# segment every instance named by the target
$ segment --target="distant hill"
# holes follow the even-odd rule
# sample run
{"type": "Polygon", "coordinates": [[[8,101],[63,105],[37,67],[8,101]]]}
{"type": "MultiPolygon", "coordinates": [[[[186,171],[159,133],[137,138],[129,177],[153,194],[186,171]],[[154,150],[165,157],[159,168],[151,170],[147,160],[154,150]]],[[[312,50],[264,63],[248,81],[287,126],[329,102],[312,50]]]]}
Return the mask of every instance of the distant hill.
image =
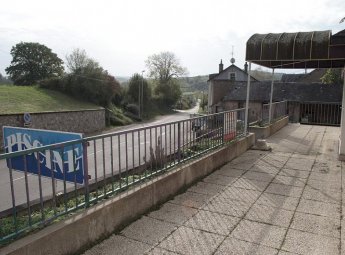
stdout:
{"type": "Polygon", "coordinates": [[[188,92],[203,91],[208,90],[207,79],[208,81],[208,75],[199,75],[201,76],[187,77],[183,77],[179,78],[179,79],[181,83],[181,90],[184,92],[188,92]]]}
{"type": "MultiPolygon", "coordinates": [[[[187,77],[182,77],[178,78],[181,83],[181,91],[186,92],[207,91],[208,89],[207,80],[209,79],[209,75],[197,75],[199,76],[187,77]]],[[[261,81],[270,80],[271,80],[271,72],[264,71],[259,69],[255,69],[257,70],[252,70],[252,76],[261,81]]],[[[120,82],[122,86],[126,86],[130,78],[131,77],[123,77],[120,76],[115,78],[120,82]]],[[[283,73],[276,73],[274,74],[275,80],[281,80],[283,73]]]]}
{"type": "Polygon", "coordinates": [[[121,83],[123,83],[129,81],[130,77],[126,76],[115,76],[116,80],[121,83]]]}
{"type": "Polygon", "coordinates": [[[12,84],[13,83],[9,78],[4,76],[0,73],[0,85],[12,84]]]}
{"type": "MultiPolygon", "coordinates": [[[[209,79],[209,75],[198,75],[200,76],[189,77],[185,77],[179,78],[179,79],[181,83],[181,88],[183,92],[187,92],[204,91],[208,90],[207,80],[209,79]]],[[[259,69],[255,69],[257,70],[252,70],[252,76],[256,78],[257,80],[262,81],[271,80],[271,76],[272,76],[271,72],[264,71],[259,69]]],[[[274,76],[274,80],[281,80],[283,73],[275,73],[274,76]]]]}
{"type": "MultiPolygon", "coordinates": [[[[272,80],[272,72],[264,71],[260,69],[256,69],[251,71],[251,75],[255,78],[260,81],[263,81],[272,80]]],[[[280,81],[284,73],[274,73],[274,80],[276,81],[280,81]]]]}

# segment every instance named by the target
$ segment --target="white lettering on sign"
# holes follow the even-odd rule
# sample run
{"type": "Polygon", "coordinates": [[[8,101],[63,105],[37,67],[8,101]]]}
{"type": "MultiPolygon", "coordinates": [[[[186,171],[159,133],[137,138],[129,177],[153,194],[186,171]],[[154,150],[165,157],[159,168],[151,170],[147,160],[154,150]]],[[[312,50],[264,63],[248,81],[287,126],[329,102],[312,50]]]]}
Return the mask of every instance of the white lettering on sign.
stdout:
{"type": "MultiPolygon", "coordinates": [[[[67,164],[68,168],[65,168],[66,173],[80,170],[80,161],[83,156],[78,147],[73,149],[68,150],[64,150],[62,154],[58,151],[52,150],[47,150],[43,153],[44,152],[35,152],[34,155],[37,161],[39,159],[40,163],[44,165],[49,169],[53,170],[55,172],[59,172],[62,174],[64,168],[64,164],[67,164]]],[[[31,139],[30,135],[23,133],[16,133],[6,137],[6,144],[5,148],[8,153],[16,151],[20,151],[28,149],[31,149],[43,146],[43,145],[40,141],[31,139]]],[[[32,156],[32,153],[27,154],[32,156]]]]}

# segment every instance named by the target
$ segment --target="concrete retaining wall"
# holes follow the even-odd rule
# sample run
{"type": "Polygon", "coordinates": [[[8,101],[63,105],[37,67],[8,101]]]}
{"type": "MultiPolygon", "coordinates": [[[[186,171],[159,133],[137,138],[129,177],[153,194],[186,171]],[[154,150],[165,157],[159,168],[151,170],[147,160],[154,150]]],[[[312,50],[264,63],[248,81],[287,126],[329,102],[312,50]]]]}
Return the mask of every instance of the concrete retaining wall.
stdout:
{"type": "Polygon", "coordinates": [[[153,180],[132,189],[115,197],[111,198],[65,220],[47,227],[39,232],[30,235],[19,240],[0,250],[0,254],[6,254],[17,255],[21,254],[30,255],[38,255],[73,254],[84,248],[90,247],[94,243],[99,240],[122,228],[126,225],[138,218],[156,206],[166,201],[198,180],[202,178],[233,159],[243,153],[254,144],[254,134],[249,135],[230,145],[229,145],[173,170],[153,180]]]}
{"type": "Polygon", "coordinates": [[[289,117],[287,116],[277,121],[272,124],[265,127],[259,127],[253,126],[248,128],[248,131],[254,133],[255,135],[255,139],[263,139],[268,137],[272,135],[288,124],[289,120],[289,117]]]}
{"type": "MultiPolygon", "coordinates": [[[[29,126],[30,128],[43,129],[72,132],[83,133],[90,133],[95,132],[101,130],[105,128],[105,109],[95,109],[93,110],[69,111],[55,112],[51,112],[31,113],[32,124],[29,126]]],[[[23,114],[7,114],[5,115],[0,115],[0,148],[1,150],[3,145],[3,141],[2,126],[8,126],[23,127],[24,125],[23,114]]]]}

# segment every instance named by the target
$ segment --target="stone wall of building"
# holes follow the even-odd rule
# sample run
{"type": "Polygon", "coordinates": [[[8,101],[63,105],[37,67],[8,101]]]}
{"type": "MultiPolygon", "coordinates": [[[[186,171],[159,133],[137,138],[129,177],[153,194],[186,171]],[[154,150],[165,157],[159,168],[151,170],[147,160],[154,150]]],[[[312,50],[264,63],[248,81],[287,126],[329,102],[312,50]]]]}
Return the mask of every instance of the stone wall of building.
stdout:
{"type": "MultiPolygon", "coordinates": [[[[28,127],[38,129],[46,129],[50,130],[71,132],[82,133],[86,134],[94,132],[99,131],[105,128],[105,109],[97,109],[93,110],[70,111],[54,112],[48,112],[34,113],[30,114],[32,122],[28,127]]],[[[8,114],[4,115],[0,115],[0,149],[4,148],[3,147],[3,126],[24,127],[24,123],[23,114],[8,114]]]]}

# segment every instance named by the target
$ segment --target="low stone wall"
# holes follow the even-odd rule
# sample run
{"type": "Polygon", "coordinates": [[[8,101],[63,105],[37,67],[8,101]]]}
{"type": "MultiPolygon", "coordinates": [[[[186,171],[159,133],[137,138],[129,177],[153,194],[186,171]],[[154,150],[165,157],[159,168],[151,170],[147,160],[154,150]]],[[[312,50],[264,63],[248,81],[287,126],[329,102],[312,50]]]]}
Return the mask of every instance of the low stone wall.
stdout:
{"type": "Polygon", "coordinates": [[[22,254],[31,255],[43,255],[48,254],[53,255],[57,254],[62,255],[75,253],[91,246],[99,240],[108,236],[115,231],[120,229],[127,225],[158,205],[168,200],[178,193],[233,159],[243,153],[254,144],[254,133],[250,135],[192,162],[181,166],[153,180],[143,184],[89,208],[84,211],[58,223],[51,225],[40,231],[23,238],[15,242],[0,250],[0,254],[6,254],[17,255],[22,254]]]}
{"type": "MultiPolygon", "coordinates": [[[[100,109],[85,110],[75,111],[48,112],[34,113],[30,113],[32,121],[30,128],[43,129],[71,132],[82,133],[90,133],[94,132],[99,131],[105,128],[105,109],[100,109]]],[[[2,127],[5,126],[23,127],[24,125],[23,114],[6,114],[4,115],[0,115],[0,151],[3,147],[3,133],[2,127]]]]}
{"type": "Polygon", "coordinates": [[[254,133],[255,133],[255,139],[263,139],[268,137],[272,135],[282,128],[288,124],[289,120],[289,116],[287,116],[265,127],[261,127],[253,126],[248,128],[248,131],[254,133]]]}

